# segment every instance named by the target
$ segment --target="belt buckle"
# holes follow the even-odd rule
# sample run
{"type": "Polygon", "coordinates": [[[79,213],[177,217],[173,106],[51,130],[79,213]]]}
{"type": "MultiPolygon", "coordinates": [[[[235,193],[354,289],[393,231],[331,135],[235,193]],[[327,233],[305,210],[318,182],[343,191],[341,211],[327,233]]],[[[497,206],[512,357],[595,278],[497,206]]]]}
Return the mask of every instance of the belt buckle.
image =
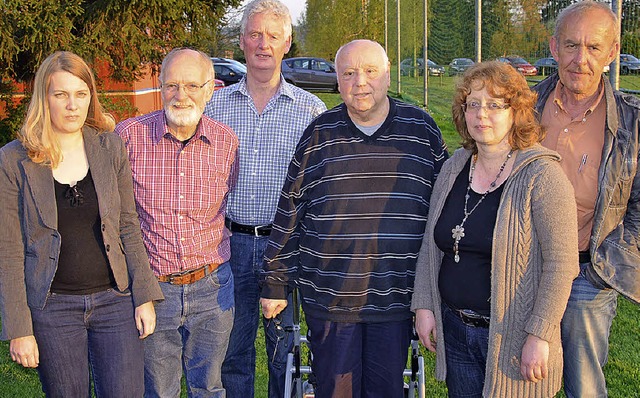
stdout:
{"type": "Polygon", "coordinates": [[[254,231],[253,230],[254,234],[255,237],[259,237],[260,236],[259,233],[259,229],[264,227],[264,225],[258,225],[260,226],[255,226],[253,227],[254,231]]]}
{"type": "Polygon", "coordinates": [[[489,322],[486,317],[480,314],[467,310],[458,310],[459,313],[462,320],[466,325],[476,327],[485,327],[489,322]]]}
{"type": "Polygon", "coordinates": [[[168,281],[168,283],[174,284],[174,281],[178,278],[184,277],[186,275],[190,273],[195,270],[184,270],[186,271],[176,272],[172,273],[167,275],[168,281]]]}

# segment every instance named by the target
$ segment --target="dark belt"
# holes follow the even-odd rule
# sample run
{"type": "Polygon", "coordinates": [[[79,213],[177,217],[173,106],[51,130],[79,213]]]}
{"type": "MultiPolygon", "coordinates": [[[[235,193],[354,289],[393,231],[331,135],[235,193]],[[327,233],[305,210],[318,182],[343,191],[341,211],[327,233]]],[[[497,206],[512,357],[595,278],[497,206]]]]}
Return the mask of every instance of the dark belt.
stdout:
{"type": "Polygon", "coordinates": [[[235,232],[253,235],[256,236],[269,236],[273,227],[270,225],[256,226],[252,226],[240,224],[234,222],[228,219],[225,219],[225,225],[230,231],[235,232]]]}
{"type": "Polygon", "coordinates": [[[165,282],[170,283],[175,285],[179,285],[192,284],[210,274],[218,268],[220,264],[215,264],[207,264],[201,267],[191,270],[184,271],[161,276],[157,277],[159,282],[165,282]]]}
{"type": "Polygon", "coordinates": [[[465,325],[470,326],[476,327],[489,328],[490,324],[490,317],[482,315],[472,310],[467,310],[465,309],[461,310],[455,309],[449,306],[451,310],[465,325]]]}
{"type": "Polygon", "coordinates": [[[590,253],[589,251],[579,251],[579,263],[589,263],[591,262],[591,258],[590,253]]]}

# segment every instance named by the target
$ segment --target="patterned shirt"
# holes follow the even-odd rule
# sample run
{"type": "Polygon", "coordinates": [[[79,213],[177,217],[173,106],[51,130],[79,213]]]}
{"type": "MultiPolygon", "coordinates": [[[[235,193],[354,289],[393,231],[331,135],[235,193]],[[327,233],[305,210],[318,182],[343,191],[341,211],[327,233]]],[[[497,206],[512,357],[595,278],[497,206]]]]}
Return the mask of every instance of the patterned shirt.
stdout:
{"type": "Polygon", "coordinates": [[[133,175],[135,200],[145,244],[153,271],[158,276],[194,269],[209,263],[222,263],[230,259],[230,248],[228,232],[224,227],[224,215],[228,192],[232,187],[237,174],[235,161],[238,144],[237,138],[230,128],[203,115],[194,135],[185,146],[169,132],[163,110],[126,120],[118,124],[115,130],[122,138],[128,150],[133,175]]]}
{"type": "Polygon", "coordinates": [[[326,106],[318,97],[288,83],[281,78],[280,87],[261,113],[258,112],[248,91],[245,77],[240,82],[215,92],[212,99],[205,108],[205,114],[232,127],[240,141],[239,155],[240,163],[239,177],[236,186],[229,196],[227,216],[235,222],[247,225],[267,225],[272,223],[288,166],[292,158],[297,143],[304,130],[314,118],[326,110],[326,106]]]}
{"type": "Polygon", "coordinates": [[[433,184],[448,154],[439,129],[433,119],[423,110],[389,98],[390,105],[389,114],[380,128],[371,136],[364,135],[352,122],[344,104],[326,112],[311,123],[300,140],[288,172],[265,255],[267,261],[261,274],[262,298],[285,299],[290,286],[298,286],[302,295],[304,313],[317,318],[337,322],[385,322],[411,318],[410,305],[417,259],[425,228],[433,184]]]}

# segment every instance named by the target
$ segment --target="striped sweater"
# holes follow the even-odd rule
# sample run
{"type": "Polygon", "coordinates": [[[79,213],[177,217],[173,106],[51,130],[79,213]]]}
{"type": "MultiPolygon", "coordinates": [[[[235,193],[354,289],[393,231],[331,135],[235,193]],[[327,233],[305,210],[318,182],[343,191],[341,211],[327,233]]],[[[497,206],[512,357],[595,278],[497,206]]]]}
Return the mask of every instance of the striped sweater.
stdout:
{"type": "Polygon", "coordinates": [[[338,322],[384,322],[411,318],[410,305],[417,258],[426,224],[432,187],[441,166],[448,156],[440,131],[431,117],[421,109],[390,99],[390,109],[386,120],[372,136],[366,136],[351,122],[344,104],[322,114],[306,129],[297,147],[281,194],[270,240],[265,253],[266,262],[261,275],[263,298],[284,299],[290,287],[298,286],[302,295],[304,312],[320,319],[338,322]]]}

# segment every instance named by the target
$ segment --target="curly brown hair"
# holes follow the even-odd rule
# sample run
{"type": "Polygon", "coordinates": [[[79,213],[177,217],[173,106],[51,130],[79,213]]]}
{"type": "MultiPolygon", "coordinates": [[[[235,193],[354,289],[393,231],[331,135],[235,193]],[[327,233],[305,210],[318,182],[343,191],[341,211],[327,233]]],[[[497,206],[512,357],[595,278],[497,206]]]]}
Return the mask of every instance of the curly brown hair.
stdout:
{"type": "Polygon", "coordinates": [[[489,61],[476,64],[467,70],[460,81],[456,85],[452,110],[453,120],[458,132],[462,139],[461,145],[465,148],[477,153],[477,145],[468,130],[465,118],[465,114],[462,107],[471,91],[486,88],[488,93],[495,98],[501,98],[510,105],[513,112],[513,124],[509,133],[509,145],[515,150],[527,148],[542,140],[545,135],[545,131],[540,125],[535,117],[534,108],[537,98],[537,93],[531,91],[524,77],[508,64],[497,61],[489,61]]]}

